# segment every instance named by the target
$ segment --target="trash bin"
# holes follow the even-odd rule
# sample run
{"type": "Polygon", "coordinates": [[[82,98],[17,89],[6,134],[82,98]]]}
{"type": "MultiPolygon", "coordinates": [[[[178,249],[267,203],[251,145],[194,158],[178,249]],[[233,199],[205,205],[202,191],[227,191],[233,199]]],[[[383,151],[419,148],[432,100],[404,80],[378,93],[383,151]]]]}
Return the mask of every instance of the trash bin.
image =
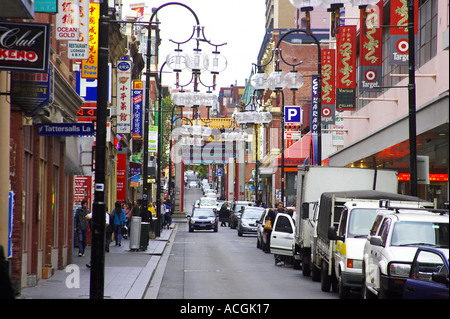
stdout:
{"type": "Polygon", "coordinates": [[[138,250],[140,247],[141,227],[141,217],[137,216],[132,216],[130,224],[130,250],[138,250]]]}
{"type": "Polygon", "coordinates": [[[146,251],[147,249],[149,238],[149,223],[147,222],[142,222],[141,224],[141,228],[140,245],[140,250],[146,251]]]}

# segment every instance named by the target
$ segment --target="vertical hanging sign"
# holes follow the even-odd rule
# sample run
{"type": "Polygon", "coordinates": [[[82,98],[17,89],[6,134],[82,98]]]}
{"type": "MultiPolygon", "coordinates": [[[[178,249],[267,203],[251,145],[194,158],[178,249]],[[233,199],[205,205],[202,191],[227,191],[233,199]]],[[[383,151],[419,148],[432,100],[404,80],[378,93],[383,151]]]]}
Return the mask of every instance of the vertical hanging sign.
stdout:
{"type": "Polygon", "coordinates": [[[321,108],[321,119],[323,124],[334,124],[335,120],[336,93],[335,90],[335,53],[336,55],[335,49],[323,49],[321,52],[321,67],[322,85],[321,108]]]}
{"type": "Polygon", "coordinates": [[[117,133],[131,133],[131,61],[120,61],[117,66],[117,133]]]}
{"type": "Polygon", "coordinates": [[[79,0],[59,0],[58,3],[58,12],[56,15],[56,40],[79,40],[79,0]]]}
{"type": "Polygon", "coordinates": [[[97,79],[98,71],[98,40],[99,24],[100,12],[99,3],[90,3],[89,6],[89,56],[87,60],[82,60],[81,78],[97,79]]]}
{"type": "Polygon", "coordinates": [[[319,100],[318,92],[318,88],[319,80],[317,75],[312,75],[312,79],[311,90],[312,88],[311,97],[311,103],[310,126],[310,130],[312,134],[317,134],[318,132],[318,125],[319,127],[318,118],[318,98],[319,100]]]}
{"type": "MultiPolygon", "coordinates": [[[[407,0],[391,0],[390,7],[390,19],[391,23],[390,32],[390,43],[391,47],[390,54],[390,65],[408,65],[409,61],[409,57],[408,52],[409,52],[408,29],[408,11],[407,0]]],[[[418,34],[418,0],[414,0],[414,34],[418,34]]]]}
{"type": "Polygon", "coordinates": [[[79,37],[78,41],[68,41],[68,59],[78,59],[85,60],[89,58],[89,0],[79,0],[79,37]]]}
{"type": "Polygon", "coordinates": [[[143,122],[142,124],[143,118],[143,82],[139,80],[133,80],[133,106],[132,129],[133,140],[143,140],[143,122]]]}
{"type": "Polygon", "coordinates": [[[337,66],[336,83],[336,110],[340,110],[351,111],[356,110],[355,98],[356,96],[356,26],[342,26],[337,37],[337,61],[336,68],[337,66]]]}
{"type": "Polygon", "coordinates": [[[117,154],[117,168],[116,191],[116,200],[122,202],[126,201],[127,197],[126,198],[127,172],[127,155],[125,154],[119,153],[121,154],[117,154]]]}
{"type": "Polygon", "coordinates": [[[379,1],[377,5],[372,5],[360,10],[360,26],[362,26],[360,33],[360,56],[359,79],[359,92],[376,91],[380,91],[379,87],[382,86],[382,50],[383,36],[382,27],[376,27],[382,25],[383,1],[379,1]]]}

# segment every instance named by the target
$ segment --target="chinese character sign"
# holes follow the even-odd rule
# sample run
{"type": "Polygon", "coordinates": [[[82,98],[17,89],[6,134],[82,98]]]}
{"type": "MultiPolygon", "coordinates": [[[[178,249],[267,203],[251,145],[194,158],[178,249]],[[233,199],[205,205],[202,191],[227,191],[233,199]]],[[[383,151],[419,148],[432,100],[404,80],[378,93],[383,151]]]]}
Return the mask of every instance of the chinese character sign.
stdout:
{"type": "Polygon", "coordinates": [[[58,12],[56,15],[56,40],[79,40],[79,0],[60,0],[58,3],[58,12]]]}
{"type": "Polygon", "coordinates": [[[336,49],[323,49],[321,52],[321,74],[322,78],[321,103],[322,115],[321,119],[323,124],[334,124],[335,112],[336,97],[335,88],[335,61],[336,49]]]}
{"type": "Polygon", "coordinates": [[[136,79],[133,83],[133,108],[132,129],[133,139],[138,140],[142,140],[143,136],[142,132],[143,132],[143,102],[143,82],[136,79]]]}
{"type": "Polygon", "coordinates": [[[356,108],[355,102],[356,92],[356,26],[342,26],[337,38],[336,79],[336,110],[355,110],[356,108]]]}
{"type": "Polygon", "coordinates": [[[117,133],[131,133],[131,93],[131,61],[120,61],[117,66],[117,133]]]}
{"type": "Polygon", "coordinates": [[[89,58],[86,60],[82,60],[82,64],[81,77],[84,78],[96,79],[98,74],[98,42],[99,22],[100,12],[99,3],[90,3],[89,6],[89,58]]]}
{"type": "Polygon", "coordinates": [[[79,59],[83,60],[89,58],[89,0],[79,0],[79,37],[78,41],[68,41],[68,59],[79,59]]]}
{"type": "Polygon", "coordinates": [[[383,11],[383,1],[379,1],[377,5],[372,5],[360,10],[360,26],[364,26],[360,30],[360,53],[359,86],[360,92],[381,90],[378,87],[382,86],[382,55],[383,33],[382,28],[377,26],[383,25],[383,19],[382,15],[383,11]],[[364,10],[366,10],[366,17],[364,20],[364,10]]]}
{"type": "MultiPolygon", "coordinates": [[[[408,10],[407,1],[403,0],[391,0],[390,7],[390,19],[391,23],[390,32],[390,43],[391,47],[390,54],[390,65],[408,65],[409,57],[408,24],[408,10]]],[[[415,26],[414,34],[417,34],[418,26],[418,7],[419,5],[418,0],[414,0],[414,28],[415,26]]]]}

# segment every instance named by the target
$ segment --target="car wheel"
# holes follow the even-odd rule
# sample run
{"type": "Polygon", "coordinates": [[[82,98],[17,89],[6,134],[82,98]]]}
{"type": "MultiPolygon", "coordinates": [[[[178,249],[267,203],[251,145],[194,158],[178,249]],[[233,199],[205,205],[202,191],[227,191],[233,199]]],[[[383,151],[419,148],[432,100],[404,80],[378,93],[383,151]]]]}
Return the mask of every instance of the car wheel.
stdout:
{"type": "Polygon", "coordinates": [[[189,232],[193,232],[194,231],[193,227],[189,227],[189,232]]]}
{"type": "Polygon", "coordinates": [[[238,228],[238,236],[242,237],[243,235],[242,230],[241,232],[238,228]]]}
{"type": "Polygon", "coordinates": [[[312,268],[312,281],[316,282],[320,281],[321,276],[321,272],[319,268],[317,268],[313,263],[312,268]]]}
{"type": "Polygon", "coordinates": [[[310,276],[311,272],[311,262],[309,257],[307,257],[303,256],[302,263],[302,272],[303,276],[310,276]]]}
{"type": "Polygon", "coordinates": [[[218,226],[216,225],[214,229],[214,232],[218,232],[218,226]]]}
{"type": "Polygon", "coordinates": [[[338,279],[337,277],[339,289],[339,297],[342,299],[348,299],[350,296],[350,288],[346,286],[343,285],[342,275],[341,277],[340,275],[338,279]]]}

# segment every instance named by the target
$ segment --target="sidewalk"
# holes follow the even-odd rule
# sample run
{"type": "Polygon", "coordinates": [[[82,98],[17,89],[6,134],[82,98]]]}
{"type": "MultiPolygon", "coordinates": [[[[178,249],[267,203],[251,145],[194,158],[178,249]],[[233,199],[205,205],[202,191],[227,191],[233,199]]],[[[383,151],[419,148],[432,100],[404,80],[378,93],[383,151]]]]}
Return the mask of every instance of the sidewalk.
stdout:
{"type": "MultiPolygon", "coordinates": [[[[178,225],[175,220],[172,225],[173,229],[162,229],[161,236],[150,240],[146,251],[131,251],[129,245],[131,241],[123,239],[121,247],[115,245],[114,240],[111,244],[109,253],[105,253],[104,299],[142,299],[145,293],[168,242],[176,231],[178,225]]],[[[78,257],[78,249],[74,248],[73,253],[72,264],[61,270],[56,270],[53,276],[48,279],[41,279],[35,287],[23,288],[17,299],[89,299],[90,295],[90,269],[85,266],[90,261],[91,247],[87,246],[84,257],[78,257]],[[73,287],[76,282],[74,279],[79,280],[79,287],[73,287]]]]}

